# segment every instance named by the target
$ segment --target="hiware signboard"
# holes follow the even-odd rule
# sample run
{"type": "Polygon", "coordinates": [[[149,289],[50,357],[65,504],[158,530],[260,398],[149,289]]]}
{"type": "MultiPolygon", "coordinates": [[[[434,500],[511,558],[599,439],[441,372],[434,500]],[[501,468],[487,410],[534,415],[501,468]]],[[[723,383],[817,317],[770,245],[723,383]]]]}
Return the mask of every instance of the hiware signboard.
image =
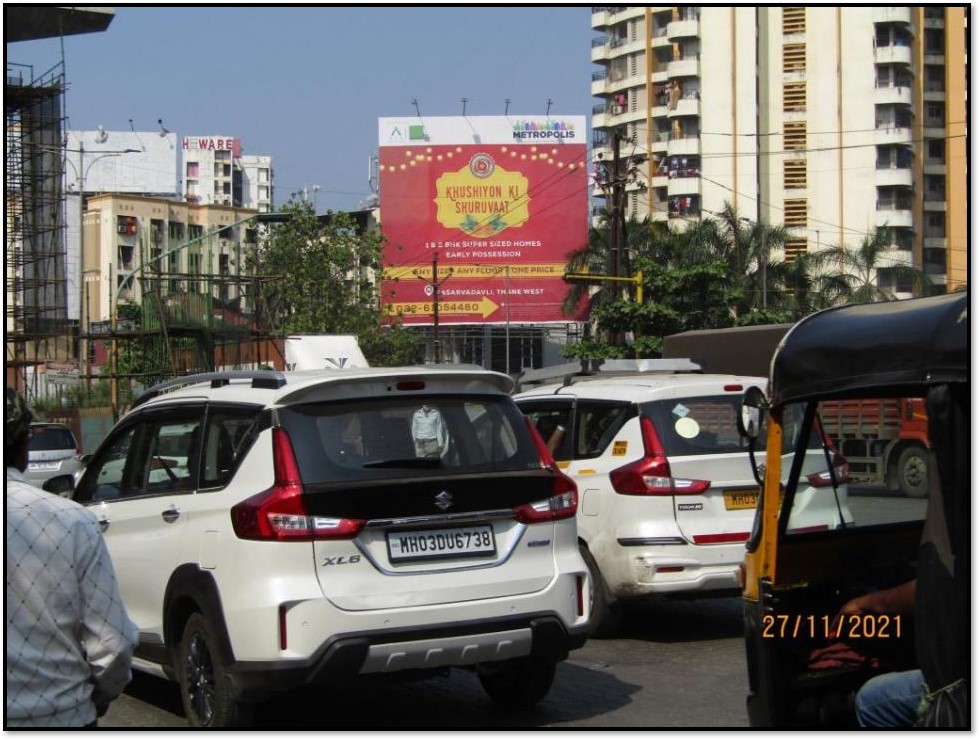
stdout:
{"type": "Polygon", "coordinates": [[[381,296],[387,317],[401,316],[406,325],[433,324],[437,285],[439,323],[567,322],[582,316],[563,314],[561,306],[570,287],[562,280],[568,253],[585,245],[588,237],[586,124],[584,116],[505,116],[489,117],[379,118],[379,174],[381,230],[386,238],[381,296]]]}

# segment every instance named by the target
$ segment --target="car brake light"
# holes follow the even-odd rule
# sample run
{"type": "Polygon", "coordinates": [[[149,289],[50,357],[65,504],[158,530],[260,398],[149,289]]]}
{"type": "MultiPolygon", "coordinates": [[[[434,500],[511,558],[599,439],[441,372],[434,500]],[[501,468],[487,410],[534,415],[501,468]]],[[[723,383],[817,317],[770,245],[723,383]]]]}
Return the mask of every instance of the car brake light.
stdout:
{"type": "Polygon", "coordinates": [[[287,433],[281,427],[272,429],[273,463],[275,481],[272,487],[237,504],[230,511],[235,534],[242,539],[258,540],[301,541],[354,538],[364,526],[364,520],[312,516],[307,512],[302,493],[303,488],[297,462],[287,433]]]}
{"type": "MultiPolygon", "coordinates": [[[[829,438],[824,433],[824,445],[832,452],[831,463],[835,479],[837,484],[841,484],[849,482],[849,464],[845,457],[836,449],[829,438]]],[[[832,484],[831,476],[829,470],[808,474],[807,479],[810,485],[815,488],[826,487],[832,484]]]]}
{"type": "Polygon", "coordinates": [[[639,418],[645,457],[610,472],[610,480],[616,493],[627,495],[692,495],[701,494],[710,487],[710,481],[693,479],[672,478],[669,464],[653,423],[649,417],[643,416],[639,418]]]}
{"type": "Polygon", "coordinates": [[[543,439],[529,418],[525,417],[526,424],[538,450],[543,467],[550,469],[554,476],[551,496],[546,499],[514,507],[514,519],[522,523],[529,523],[558,520],[574,517],[576,513],[578,500],[576,482],[559,469],[543,439]]]}

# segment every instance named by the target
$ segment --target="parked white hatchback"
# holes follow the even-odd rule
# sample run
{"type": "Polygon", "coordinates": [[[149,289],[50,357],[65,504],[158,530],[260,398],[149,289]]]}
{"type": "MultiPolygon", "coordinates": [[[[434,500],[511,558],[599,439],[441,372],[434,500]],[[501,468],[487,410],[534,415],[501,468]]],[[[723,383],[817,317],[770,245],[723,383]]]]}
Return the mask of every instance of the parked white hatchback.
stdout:
{"type": "MultiPolygon", "coordinates": [[[[765,378],[700,374],[690,361],[664,360],[606,361],[597,371],[579,372],[576,365],[530,372],[521,378],[523,386],[556,374],[562,381],[545,383],[515,394],[515,402],[536,426],[562,468],[578,483],[580,502],[577,517],[581,551],[592,574],[594,586],[592,620],[596,637],[615,633],[624,603],[649,596],[703,596],[737,594],[740,588],[739,569],[754,519],[759,487],[748,453],[748,439],[740,436],[735,421],[744,390],[753,384],[765,388],[765,378]]],[[[825,448],[816,429],[809,437],[805,464],[799,475],[808,480],[793,514],[794,528],[835,528],[854,521],[847,506],[847,462],[830,448],[825,448]]]]}
{"type": "Polygon", "coordinates": [[[252,703],[301,685],[349,681],[368,674],[417,677],[458,667],[473,669],[490,697],[503,705],[529,705],[550,691],[557,663],[586,641],[589,629],[589,574],[576,543],[577,490],[573,481],[561,472],[511,398],[512,380],[477,368],[445,367],[296,372],[231,372],[181,378],[150,390],[113,429],[91,460],[76,489],[75,499],[92,508],[100,519],[127,609],[141,631],[135,667],[178,681],[187,719],[194,726],[219,727],[247,723],[252,703]]]}

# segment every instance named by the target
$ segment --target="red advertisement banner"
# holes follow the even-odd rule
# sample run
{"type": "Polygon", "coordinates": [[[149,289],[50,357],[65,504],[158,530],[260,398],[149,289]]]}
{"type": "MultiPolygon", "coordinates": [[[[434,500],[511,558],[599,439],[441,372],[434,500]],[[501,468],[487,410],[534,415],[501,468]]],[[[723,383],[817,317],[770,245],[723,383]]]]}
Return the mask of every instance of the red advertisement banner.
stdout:
{"type": "Polygon", "coordinates": [[[381,200],[381,229],[387,241],[383,254],[382,303],[387,316],[402,316],[405,324],[432,324],[437,291],[439,323],[563,322],[581,318],[581,312],[568,316],[561,308],[570,287],[562,280],[568,253],[585,245],[588,235],[588,194],[586,146],[558,142],[448,145],[419,141],[400,146],[382,146],[379,151],[379,180],[381,200]]]}

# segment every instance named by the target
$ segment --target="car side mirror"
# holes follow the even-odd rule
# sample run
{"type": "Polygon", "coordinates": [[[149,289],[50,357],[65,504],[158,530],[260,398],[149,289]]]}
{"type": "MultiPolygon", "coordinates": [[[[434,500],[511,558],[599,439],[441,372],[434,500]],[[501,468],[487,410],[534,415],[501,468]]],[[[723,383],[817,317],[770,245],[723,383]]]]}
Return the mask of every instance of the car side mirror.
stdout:
{"type": "Polygon", "coordinates": [[[755,441],[760,436],[764,414],[768,405],[763,391],[756,386],[750,386],[744,392],[739,414],[736,420],[739,435],[755,441]]]}

